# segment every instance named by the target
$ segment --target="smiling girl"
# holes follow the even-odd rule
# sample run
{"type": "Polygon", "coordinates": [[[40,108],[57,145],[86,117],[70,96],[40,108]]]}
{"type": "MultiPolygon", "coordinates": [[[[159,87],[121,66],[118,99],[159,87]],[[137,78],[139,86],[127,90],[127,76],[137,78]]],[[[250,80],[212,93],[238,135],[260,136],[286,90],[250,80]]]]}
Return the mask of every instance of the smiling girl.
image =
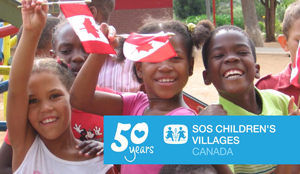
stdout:
{"type": "MultiPolygon", "coordinates": [[[[198,24],[194,31],[189,30],[186,25],[178,21],[172,20],[166,21],[152,21],[146,24],[139,29],[138,33],[142,34],[164,32],[172,32],[176,34],[168,39],[177,54],[176,56],[166,60],[155,63],[145,62],[135,62],[134,72],[139,82],[145,85],[146,94],[142,92],[134,93],[111,94],[103,92],[94,91],[94,87],[97,83],[98,75],[104,62],[109,55],[91,54],[83,66],[75,81],[71,91],[71,102],[72,106],[83,111],[103,115],[196,115],[196,113],[187,106],[183,99],[183,89],[187,82],[189,77],[193,74],[194,59],[193,54],[193,49],[195,45],[199,48],[211,29],[213,28],[210,22],[203,22],[198,24]]],[[[121,165],[121,174],[143,173],[146,174],[157,174],[164,165],[121,165]]],[[[102,25],[103,32],[107,29],[107,25],[102,25]]]]}
{"type": "Polygon", "coordinates": [[[10,74],[10,82],[7,103],[7,122],[9,133],[9,137],[13,150],[12,172],[17,173],[115,173],[111,170],[112,165],[104,165],[102,157],[88,158],[79,154],[76,148],[80,141],[75,138],[72,132],[70,124],[71,114],[71,107],[69,101],[70,96],[69,92],[74,78],[66,63],[52,59],[46,59],[34,60],[35,51],[41,33],[46,21],[48,6],[39,4],[47,2],[46,0],[41,1],[31,0],[22,0],[23,34],[15,53],[10,74]]]}

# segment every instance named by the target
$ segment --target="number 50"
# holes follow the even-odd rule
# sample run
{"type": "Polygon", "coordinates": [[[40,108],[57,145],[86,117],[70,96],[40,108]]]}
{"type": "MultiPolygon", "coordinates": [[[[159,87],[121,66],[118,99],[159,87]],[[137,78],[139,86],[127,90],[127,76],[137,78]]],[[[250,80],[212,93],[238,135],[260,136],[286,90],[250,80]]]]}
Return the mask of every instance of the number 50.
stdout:
{"type": "MultiPolygon", "coordinates": [[[[113,151],[117,152],[121,152],[125,150],[128,146],[128,141],[126,137],[122,135],[121,136],[121,131],[127,131],[131,128],[131,124],[128,124],[118,123],[116,133],[114,139],[120,143],[121,145],[122,146],[118,147],[115,142],[111,144],[111,147],[113,151]]],[[[140,144],[144,142],[147,138],[149,130],[147,124],[143,122],[144,123],[137,123],[133,128],[131,132],[130,138],[133,143],[136,144],[140,144]],[[136,135],[137,134],[139,135],[136,135]]]]}

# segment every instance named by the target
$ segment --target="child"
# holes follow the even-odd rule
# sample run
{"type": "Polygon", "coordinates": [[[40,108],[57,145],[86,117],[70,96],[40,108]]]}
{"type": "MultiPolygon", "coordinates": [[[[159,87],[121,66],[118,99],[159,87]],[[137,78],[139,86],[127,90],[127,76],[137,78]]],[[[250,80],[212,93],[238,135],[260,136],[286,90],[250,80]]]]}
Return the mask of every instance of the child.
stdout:
{"type": "MultiPolygon", "coordinates": [[[[117,58],[112,55],[110,55],[106,60],[102,67],[101,71],[100,71],[97,84],[101,87],[109,88],[119,92],[136,92],[140,90],[141,86],[133,77],[134,75],[132,71],[133,66],[134,66],[131,60],[127,59],[123,61],[119,61],[117,58]]],[[[92,0],[92,3],[87,3],[88,6],[96,22],[96,23],[100,24],[104,22],[109,23],[110,16],[114,9],[115,5],[115,0],[92,0]]],[[[59,17],[64,19],[64,14],[60,13],[59,17]]],[[[115,48],[117,45],[117,41],[113,45],[115,48]]],[[[65,0],[59,0],[62,1],[67,1],[65,0]]],[[[115,50],[118,52],[118,49],[115,50]]]]}
{"type": "MultiPolygon", "coordinates": [[[[82,66],[86,59],[88,55],[84,50],[82,45],[78,37],[70,25],[66,20],[63,20],[55,27],[52,42],[53,46],[53,50],[51,50],[51,54],[56,60],[56,56],[59,56],[59,59],[63,60],[68,63],[71,67],[72,73],[76,75],[82,66]]],[[[94,139],[93,140],[103,141],[103,117],[96,115],[80,111],[76,109],[72,108],[72,113],[71,126],[74,136],[78,139],[82,141],[94,139]]],[[[8,173],[11,173],[11,164],[12,150],[8,138],[8,134],[5,135],[5,140],[0,150],[0,167],[1,171],[8,171],[8,173]]],[[[97,87],[96,90],[104,91],[108,92],[115,93],[115,92],[107,88],[101,88],[97,87]]],[[[81,152],[87,156],[92,151],[85,153],[85,151],[81,152]]],[[[91,146],[91,142],[89,142],[90,147],[91,146]]],[[[95,146],[96,144],[92,144],[95,146]]]]}
{"type": "MultiPolygon", "coordinates": [[[[58,24],[60,20],[58,18],[52,17],[47,17],[46,24],[42,31],[41,36],[39,40],[35,54],[36,57],[49,57],[50,55],[50,49],[52,49],[51,41],[52,37],[52,31],[54,27],[58,24]]],[[[7,173],[11,174],[12,173],[11,169],[12,157],[12,149],[9,143],[7,131],[5,135],[4,141],[0,149],[0,170],[3,174],[7,173]]],[[[24,26],[21,26],[17,35],[17,46],[19,42],[22,35],[23,27],[24,26]]]]}
{"type": "MultiPolygon", "coordinates": [[[[61,59],[66,61],[71,66],[71,70],[74,74],[75,78],[86,60],[89,54],[85,52],[85,51],[79,38],[69,23],[64,19],[55,29],[53,36],[52,42],[53,50],[51,50],[52,57],[56,58],[57,55],[61,59]]],[[[87,113],[74,109],[72,109],[72,119],[71,124],[73,132],[75,137],[83,141],[84,140],[97,139],[103,142],[103,118],[93,114],[87,113]]],[[[108,88],[99,88],[97,85],[96,90],[108,92],[112,93],[116,93],[114,91],[108,88]]]]}
{"type": "MultiPolygon", "coordinates": [[[[256,61],[255,47],[248,35],[241,29],[235,26],[229,26],[225,25],[218,28],[213,31],[210,36],[205,42],[202,49],[202,55],[205,68],[203,72],[204,81],[206,85],[213,83],[219,94],[219,104],[226,110],[228,115],[288,115],[290,114],[297,115],[298,111],[293,111],[293,107],[296,108],[293,96],[291,99],[287,96],[275,90],[259,90],[253,86],[254,78],[259,78],[259,72],[260,68],[256,61]]],[[[271,173],[275,171],[281,173],[289,173],[290,166],[262,165],[234,165],[234,170],[236,174],[243,173],[271,173]]]]}
{"type": "Polygon", "coordinates": [[[258,80],[256,84],[257,88],[262,89],[273,89],[281,92],[286,94],[290,96],[294,96],[296,105],[298,102],[300,89],[290,83],[291,74],[292,66],[296,57],[296,52],[298,47],[300,36],[299,38],[300,32],[300,1],[296,1],[289,6],[286,10],[283,21],[283,36],[282,34],[278,36],[278,41],[283,49],[288,52],[290,52],[291,61],[283,71],[278,74],[274,75],[269,74],[265,76],[258,80]]]}
{"type": "MultiPolygon", "coordinates": [[[[156,21],[146,24],[139,29],[138,33],[147,34],[145,33],[172,32],[176,34],[169,39],[172,45],[177,54],[177,56],[161,62],[156,63],[142,62],[135,62],[135,74],[139,81],[144,83],[147,94],[142,92],[134,93],[110,94],[93,90],[94,87],[97,83],[98,74],[108,55],[95,54],[91,54],[80,71],[75,81],[71,91],[71,103],[73,107],[84,111],[102,115],[196,115],[196,113],[187,106],[183,101],[182,90],[186,84],[189,77],[193,72],[194,59],[193,58],[193,45],[199,46],[205,37],[205,33],[209,33],[210,28],[206,28],[211,24],[204,23],[198,24],[193,34],[188,30],[187,26],[177,21],[171,20],[169,21],[156,21]]],[[[121,165],[121,174],[140,173],[157,174],[163,165],[121,165]]],[[[107,33],[107,25],[101,25],[103,33],[107,33]]]]}
{"type": "MultiPolygon", "coordinates": [[[[299,95],[300,89],[292,84],[290,82],[291,77],[292,65],[295,61],[297,48],[298,48],[300,31],[300,1],[298,0],[290,5],[286,10],[283,21],[283,36],[282,34],[278,36],[278,41],[283,49],[290,52],[291,61],[283,71],[277,74],[273,75],[269,74],[259,79],[256,83],[256,87],[259,89],[273,89],[279,91],[295,98],[295,103],[297,104],[299,100],[299,95]]],[[[292,173],[296,174],[300,173],[300,165],[292,165],[292,173]]]]}
{"type": "Polygon", "coordinates": [[[12,67],[10,73],[10,82],[7,105],[7,121],[9,133],[9,137],[13,150],[13,157],[12,170],[16,173],[96,173],[113,173],[112,166],[103,164],[103,159],[99,157],[87,159],[79,154],[75,147],[80,141],[75,139],[71,130],[70,124],[71,114],[71,107],[69,103],[69,90],[72,84],[73,77],[67,65],[62,61],[57,62],[52,59],[43,59],[33,62],[34,58],[34,54],[40,35],[45,24],[48,6],[42,5],[37,5],[48,1],[27,0],[22,2],[23,34],[13,59],[12,67]]]}
{"type": "Polygon", "coordinates": [[[159,174],[217,174],[217,172],[215,168],[211,165],[164,165],[160,171],[159,174]]]}

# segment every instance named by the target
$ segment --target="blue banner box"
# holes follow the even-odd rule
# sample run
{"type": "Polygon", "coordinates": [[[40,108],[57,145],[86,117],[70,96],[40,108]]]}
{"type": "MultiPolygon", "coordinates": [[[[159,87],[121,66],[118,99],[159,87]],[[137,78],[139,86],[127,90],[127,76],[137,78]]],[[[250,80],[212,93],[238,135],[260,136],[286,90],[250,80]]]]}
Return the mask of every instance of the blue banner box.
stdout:
{"type": "Polygon", "coordinates": [[[104,163],[107,164],[300,164],[300,148],[299,144],[300,130],[300,116],[104,116],[104,130],[105,134],[104,153],[104,163]]]}

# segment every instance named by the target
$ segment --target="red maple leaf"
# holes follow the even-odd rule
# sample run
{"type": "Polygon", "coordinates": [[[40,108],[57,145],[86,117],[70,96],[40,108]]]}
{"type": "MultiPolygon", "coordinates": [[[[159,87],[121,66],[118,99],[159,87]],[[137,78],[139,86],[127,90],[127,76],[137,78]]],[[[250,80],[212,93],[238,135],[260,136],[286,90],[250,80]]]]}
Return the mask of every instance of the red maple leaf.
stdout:
{"type": "Polygon", "coordinates": [[[86,31],[87,29],[87,33],[91,33],[91,34],[95,36],[93,37],[100,38],[98,31],[95,27],[96,26],[92,25],[92,23],[89,18],[85,18],[84,23],[83,21],[83,26],[84,24],[86,31]]]}
{"type": "Polygon", "coordinates": [[[153,45],[148,43],[146,44],[145,44],[141,46],[136,47],[136,49],[139,51],[137,52],[143,51],[147,51],[147,52],[153,48],[152,46],[153,45]]]}

